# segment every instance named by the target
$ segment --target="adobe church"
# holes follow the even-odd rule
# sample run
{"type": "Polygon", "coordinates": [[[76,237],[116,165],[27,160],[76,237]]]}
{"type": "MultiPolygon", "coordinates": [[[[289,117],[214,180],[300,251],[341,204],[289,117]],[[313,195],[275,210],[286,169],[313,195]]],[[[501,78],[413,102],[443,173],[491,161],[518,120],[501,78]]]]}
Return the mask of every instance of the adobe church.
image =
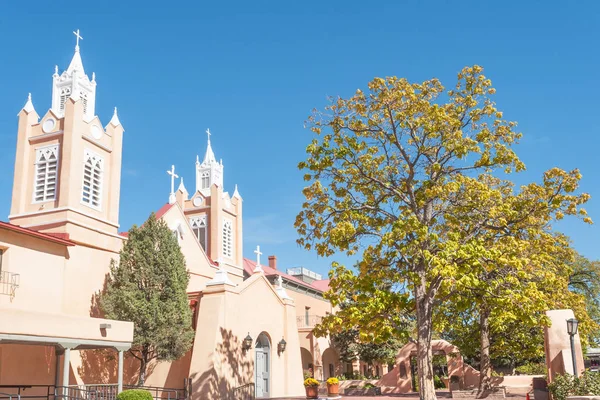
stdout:
{"type": "MultiPolygon", "coordinates": [[[[57,66],[53,74],[50,108],[39,114],[30,95],[18,116],[16,155],[9,222],[0,222],[0,386],[41,385],[48,388],[85,388],[93,384],[113,384],[120,389],[137,381],[138,361],[127,353],[133,339],[133,323],[103,319],[95,299],[105,283],[111,259],[117,259],[127,235],[119,232],[119,208],[123,136],[125,132],[115,108],[112,119],[105,124],[95,114],[96,76],[86,74],[81,55],[77,30],[75,52],[69,66],[61,73],[57,66]]],[[[178,238],[190,276],[188,292],[195,333],[193,348],[176,362],[155,362],[149,367],[146,386],[187,389],[192,399],[225,398],[241,390],[252,390],[257,397],[303,396],[303,371],[312,371],[317,379],[327,379],[355,366],[342,366],[328,339],[313,337],[311,328],[333,308],[323,297],[329,281],[303,267],[281,272],[273,255],[262,266],[258,246],[252,260],[243,257],[243,200],[236,186],[231,195],[225,189],[224,164],[215,157],[209,135],[204,157],[196,159],[196,175],[193,190],[189,193],[173,167],[164,179],[171,179],[171,191],[166,204],[157,198],[156,216],[164,220],[178,238]]],[[[43,109],[44,100],[37,107],[43,109]]]]}

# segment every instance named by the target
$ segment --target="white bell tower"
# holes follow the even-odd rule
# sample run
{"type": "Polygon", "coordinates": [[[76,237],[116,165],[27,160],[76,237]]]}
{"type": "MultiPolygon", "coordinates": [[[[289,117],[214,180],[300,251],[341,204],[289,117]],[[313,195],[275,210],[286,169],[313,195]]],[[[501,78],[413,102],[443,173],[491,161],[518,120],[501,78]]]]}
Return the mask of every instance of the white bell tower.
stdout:
{"type": "Polygon", "coordinates": [[[68,68],[60,76],[58,73],[58,66],[55,67],[55,72],[53,76],[52,109],[53,113],[60,118],[64,117],[66,105],[66,100],[71,97],[75,99],[81,99],[83,104],[84,119],[89,122],[95,115],[95,100],[96,88],[95,73],[92,74],[92,81],[85,73],[79,49],[79,40],[83,39],[80,35],[79,30],[74,32],[76,39],[75,53],[68,68]]]}
{"type": "Polygon", "coordinates": [[[206,130],[208,137],[207,151],[201,164],[197,156],[196,165],[196,191],[199,191],[206,197],[210,196],[210,189],[213,184],[223,187],[223,166],[222,162],[217,162],[211,146],[210,137],[211,134],[209,129],[206,130]]]}

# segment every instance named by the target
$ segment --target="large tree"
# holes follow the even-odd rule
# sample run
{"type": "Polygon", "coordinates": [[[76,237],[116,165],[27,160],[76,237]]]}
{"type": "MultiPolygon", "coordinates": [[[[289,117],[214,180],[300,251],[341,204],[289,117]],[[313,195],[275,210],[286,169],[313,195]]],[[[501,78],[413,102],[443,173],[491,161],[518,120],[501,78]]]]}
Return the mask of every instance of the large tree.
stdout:
{"type": "Polygon", "coordinates": [[[107,288],[101,299],[101,305],[108,318],[134,322],[134,341],[130,353],[140,361],[138,384],[144,385],[148,364],[152,359],[171,361],[180,358],[190,349],[193,340],[192,315],[186,290],[189,280],[184,258],[176,237],[163,220],[157,220],[153,212],[147,221],[140,227],[133,226],[129,231],[128,239],[120,253],[119,261],[112,260],[107,288]]]}
{"type": "MultiPolygon", "coordinates": [[[[361,300],[369,305],[358,308],[374,310],[376,316],[384,316],[386,303],[415,313],[417,326],[417,363],[421,399],[435,399],[431,346],[434,310],[439,299],[437,294],[457,277],[469,273],[484,252],[487,266],[522,263],[520,257],[505,259],[500,251],[487,251],[483,237],[492,230],[509,231],[518,223],[510,208],[499,205],[494,211],[506,214],[504,218],[495,218],[491,227],[479,213],[469,214],[463,207],[473,199],[498,197],[498,188],[481,178],[499,172],[508,174],[526,168],[511,148],[520,138],[514,122],[506,121],[491,99],[495,90],[478,65],[462,69],[455,87],[447,91],[437,79],[415,84],[395,77],[377,78],[370,82],[368,93],[359,90],[349,99],[337,98],[322,112],[316,111],[308,120],[309,127],[317,136],[307,148],[307,159],[299,164],[309,184],[304,190],[306,200],[296,220],[296,227],[300,235],[299,243],[323,256],[330,256],[341,250],[352,256],[360,252],[361,260],[356,274],[338,264],[333,267],[331,287],[342,302],[347,295],[351,284],[365,284],[372,292],[361,300]]],[[[532,201],[539,201],[550,213],[577,214],[580,206],[589,197],[569,194],[577,189],[579,173],[554,169],[545,174],[543,183],[531,188],[532,201]]],[[[390,334],[399,328],[395,317],[368,320],[352,310],[346,310],[345,315],[351,322],[365,322],[359,327],[374,334],[390,334]]],[[[516,245],[506,240],[514,254],[516,245]]]]}

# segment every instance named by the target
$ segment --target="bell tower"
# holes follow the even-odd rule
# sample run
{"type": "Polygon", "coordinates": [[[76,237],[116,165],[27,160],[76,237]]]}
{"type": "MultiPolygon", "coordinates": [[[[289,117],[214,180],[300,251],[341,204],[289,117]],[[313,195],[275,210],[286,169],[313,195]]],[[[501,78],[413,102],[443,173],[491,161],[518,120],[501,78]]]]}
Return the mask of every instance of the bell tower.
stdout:
{"type": "Polygon", "coordinates": [[[96,82],[94,73],[91,80],[85,73],[78,43],[82,38],[77,29],[75,53],[67,69],[59,75],[57,66],[53,77],[51,107],[41,119],[35,110],[30,96],[18,115],[19,119],[10,223],[41,231],[66,235],[77,241],[110,248],[120,247],[122,241],[118,235],[119,219],[119,203],[123,129],[115,108],[112,118],[104,128],[95,111],[96,82]]]}

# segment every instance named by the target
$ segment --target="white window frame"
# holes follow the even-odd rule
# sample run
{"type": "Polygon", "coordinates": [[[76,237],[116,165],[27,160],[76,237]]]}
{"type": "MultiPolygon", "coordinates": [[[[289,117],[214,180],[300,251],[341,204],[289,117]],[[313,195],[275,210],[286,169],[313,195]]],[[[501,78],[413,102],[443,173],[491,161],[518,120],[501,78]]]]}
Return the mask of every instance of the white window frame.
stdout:
{"type": "Polygon", "coordinates": [[[205,171],[201,173],[201,189],[209,189],[210,187],[210,171],[205,171]],[[207,184],[206,186],[205,184],[205,179],[207,184]]]}
{"type": "Polygon", "coordinates": [[[88,149],[84,149],[83,171],[82,188],[80,200],[83,205],[99,211],[102,209],[103,183],[105,170],[104,167],[104,158],[98,154],[88,149]],[[91,183],[89,195],[89,201],[84,201],[84,194],[86,182],[85,183],[86,178],[85,173],[86,163],[91,159],[96,161],[92,161],[92,170],[91,183]],[[97,190],[98,204],[96,205],[92,203],[92,196],[94,192],[93,187],[94,173],[96,165],[99,165],[99,183],[97,186],[97,190]]]}
{"type": "Polygon", "coordinates": [[[223,219],[222,234],[222,255],[231,259],[233,259],[235,254],[234,247],[234,225],[232,220],[228,219],[223,219]],[[229,233],[229,235],[226,234],[229,233]]]}
{"type": "MultiPolygon", "coordinates": [[[[32,203],[42,203],[55,201],[57,197],[57,193],[59,186],[59,144],[53,144],[45,146],[36,149],[35,167],[34,172],[33,184],[32,203]],[[56,158],[56,167],[54,187],[54,194],[52,198],[47,198],[46,193],[48,189],[48,172],[46,168],[46,172],[42,198],[40,201],[36,199],[38,175],[40,171],[39,170],[41,156],[46,154],[53,154],[56,158]]],[[[44,165],[48,164],[48,159],[43,163],[44,165]]]]}
{"type": "Polygon", "coordinates": [[[208,236],[208,228],[207,217],[208,216],[204,215],[193,217],[189,219],[189,223],[196,238],[205,252],[207,251],[208,243],[207,244],[208,236]],[[200,230],[204,227],[204,246],[202,246],[202,241],[200,237],[200,230]]]}

